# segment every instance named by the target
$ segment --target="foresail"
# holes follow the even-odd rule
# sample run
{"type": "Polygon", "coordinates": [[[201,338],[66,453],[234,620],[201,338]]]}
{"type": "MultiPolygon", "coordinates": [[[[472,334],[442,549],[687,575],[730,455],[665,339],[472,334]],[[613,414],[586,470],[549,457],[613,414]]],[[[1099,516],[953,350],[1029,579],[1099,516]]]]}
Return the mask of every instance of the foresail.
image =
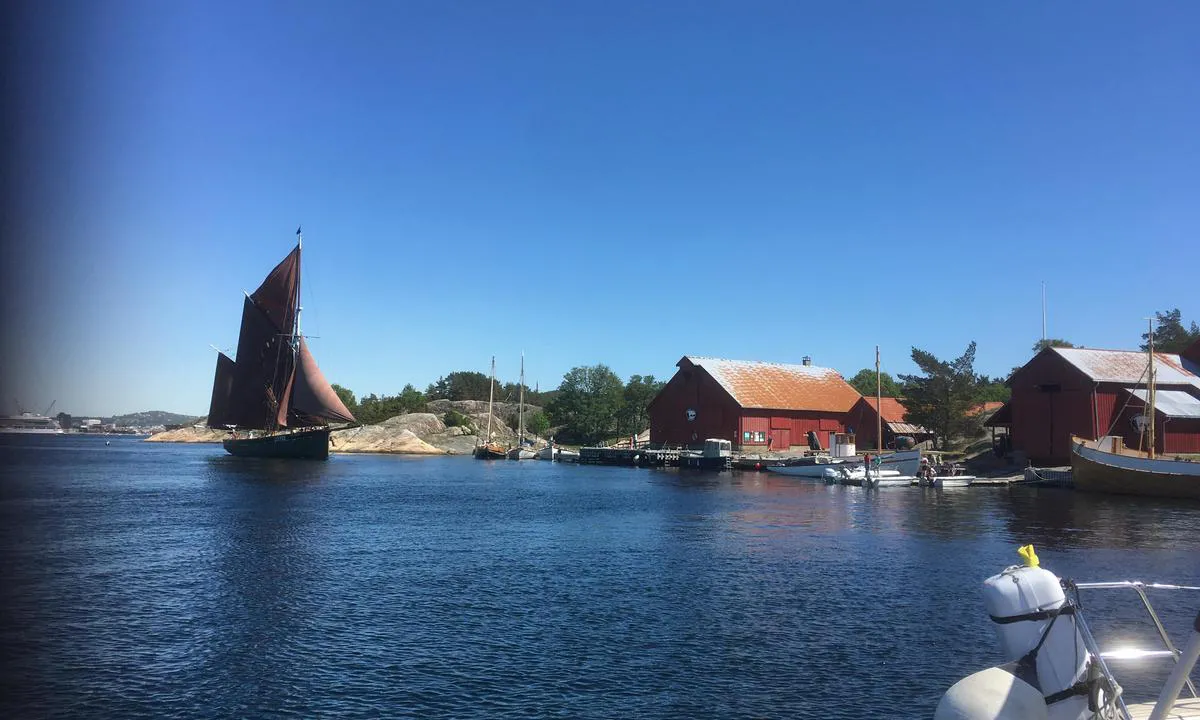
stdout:
{"type": "Polygon", "coordinates": [[[228,415],[238,427],[250,429],[273,429],[277,424],[277,417],[287,417],[287,396],[284,392],[292,375],[292,351],[288,343],[288,336],[280,333],[265,313],[251,298],[245,299],[228,415]]]}
{"type": "MultiPolygon", "coordinates": [[[[298,358],[290,400],[291,416],[301,421],[326,420],[324,421],[355,422],[354,417],[338,396],[321,372],[303,337],[301,337],[298,358]]],[[[296,425],[295,421],[288,424],[296,425]]]]}
{"type": "Polygon", "coordinates": [[[228,425],[237,424],[230,414],[230,404],[236,367],[234,361],[223,353],[218,353],[214,382],[207,422],[207,426],[211,428],[222,428],[228,425]]]}
{"type": "Polygon", "coordinates": [[[298,246],[270,272],[258,289],[251,294],[252,300],[274,326],[277,332],[290,334],[294,331],[298,299],[298,285],[300,277],[300,247],[298,246]]]}

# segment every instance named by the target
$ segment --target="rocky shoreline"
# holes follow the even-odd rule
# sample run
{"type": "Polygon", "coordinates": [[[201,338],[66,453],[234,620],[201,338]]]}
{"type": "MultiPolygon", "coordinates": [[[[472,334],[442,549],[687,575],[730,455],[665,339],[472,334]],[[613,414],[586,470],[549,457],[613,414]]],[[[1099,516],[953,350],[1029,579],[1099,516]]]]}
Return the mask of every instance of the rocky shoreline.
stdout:
{"type": "MultiPolygon", "coordinates": [[[[390,418],[380,423],[335,430],[330,437],[330,451],[334,453],[375,453],[429,455],[470,455],[488,426],[487,402],[477,401],[456,401],[440,400],[429,402],[425,413],[410,413],[390,418]],[[450,410],[464,418],[463,424],[447,426],[445,420],[450,410]]],[[[228,432],[200,426],[183,428],[158,433],[146,438],[146,442],[218,443],[228,436],[228,432]]],[[[518,406],[514,403],[495,403],[491,423],[493,439],[503,444],[516,442],[516,433],[505,420],[515,421],[518,406]]],[[[526,405],[526,412],[536,412],[539,408],[526,405]]]]}

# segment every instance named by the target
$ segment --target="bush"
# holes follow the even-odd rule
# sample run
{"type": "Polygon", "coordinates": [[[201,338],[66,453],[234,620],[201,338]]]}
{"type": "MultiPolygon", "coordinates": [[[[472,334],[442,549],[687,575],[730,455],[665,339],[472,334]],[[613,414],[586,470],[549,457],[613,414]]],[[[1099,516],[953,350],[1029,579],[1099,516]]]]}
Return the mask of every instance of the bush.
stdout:
{"type": "Polygon", "coordinates": [[[472,428],[472,422],[470,418],[452,409],[446,411],[443,417],[443,422],[446,427],[455,427],[472,428]]]}

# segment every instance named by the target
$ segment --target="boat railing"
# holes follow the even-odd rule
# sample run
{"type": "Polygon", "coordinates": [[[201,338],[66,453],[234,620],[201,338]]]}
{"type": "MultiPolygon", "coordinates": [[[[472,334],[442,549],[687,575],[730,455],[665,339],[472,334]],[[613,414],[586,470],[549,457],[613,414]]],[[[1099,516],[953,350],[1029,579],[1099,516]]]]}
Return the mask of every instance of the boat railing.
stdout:
{"type": "MultiPolygon", "coordinates": [[[[1081,590],[1099,590],[1128,589],[1136,593],[1144,609],[1152,622],[1164,649],[1149,649],[1127,648],[1105,651],[1101,651],[1081,612],[1075,613],[1077,624],[1085,643],[1097,659],[1100,672],[1111,681],[1117,695],[1115,699],[1125,717],[1131,717],[1120,693],[1120,688],[1108,666],[1107,660],[1120,661],[1170,657],[1174,662],[1174,668],[1158,699],[1158,705],[1170,705],[1174,703],[1183,687],[1187,687],[1193,698],[1200,698],[1190,676],[1197,662],[1194,653],[1180,663],[1184,653],[1173,642],[1147,594],[1148,590],[1169,590],[1200,591],[1200,587],[1135,581],[1089,582],[1062,581],[1064,588],[1069,594],[1074,593],[1076,609],[1082,607],[1079,596],[1081,590]]],[[[1200,616],[1196,621],[1197,639],[1193,639],[1192,644],[1200,641],[1200,616]]]]}

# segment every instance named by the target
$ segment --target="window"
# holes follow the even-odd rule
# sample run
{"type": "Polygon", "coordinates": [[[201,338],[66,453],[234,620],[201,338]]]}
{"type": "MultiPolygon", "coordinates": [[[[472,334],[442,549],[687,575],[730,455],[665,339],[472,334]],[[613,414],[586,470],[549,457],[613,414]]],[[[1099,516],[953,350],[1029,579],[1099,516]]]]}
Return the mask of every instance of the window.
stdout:
{"type": "Polygon", "coordinates": [[[750,443],[753,439],[753,432],[749,431],[744,431],[742,438],[743,443],[750,443]]]}
{"type": "Polygon", "coordinates": [[[757,431],[755,434],[755,442],[765,443],[766,439],[766,435],[764,431],[757,431]]]}

